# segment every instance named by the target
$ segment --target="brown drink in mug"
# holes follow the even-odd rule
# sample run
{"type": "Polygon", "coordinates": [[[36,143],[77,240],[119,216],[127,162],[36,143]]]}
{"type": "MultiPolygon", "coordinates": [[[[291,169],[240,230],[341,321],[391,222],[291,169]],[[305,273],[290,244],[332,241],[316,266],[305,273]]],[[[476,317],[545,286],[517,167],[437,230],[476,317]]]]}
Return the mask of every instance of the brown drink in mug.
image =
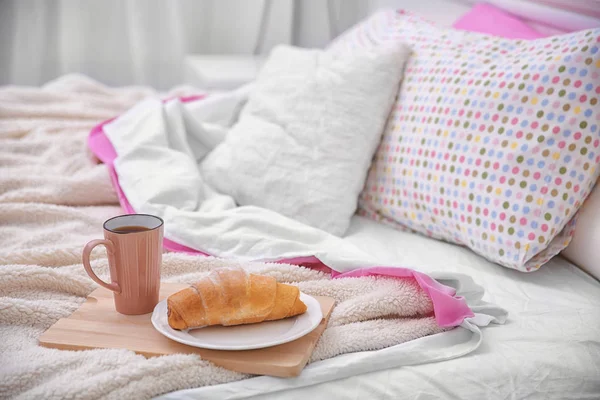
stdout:
{"type": "Polygon", "coordinates": [[[164,224],[161,218],[145,214],[120,215],[104,222],[104,239],[92,240],[85,247],[83,251],[83,265],[89,276],[98,284],[114,292],[115,309],[120,313],[130,315],[151,313],[158,302],[160,286],[160,270],[162,258],[162,245],[164,224]],[[98,245],[105,245],[108,256],[111,283],[106,283],[96,276],[91,267],[89,259],[92,249],[98,245]]]}

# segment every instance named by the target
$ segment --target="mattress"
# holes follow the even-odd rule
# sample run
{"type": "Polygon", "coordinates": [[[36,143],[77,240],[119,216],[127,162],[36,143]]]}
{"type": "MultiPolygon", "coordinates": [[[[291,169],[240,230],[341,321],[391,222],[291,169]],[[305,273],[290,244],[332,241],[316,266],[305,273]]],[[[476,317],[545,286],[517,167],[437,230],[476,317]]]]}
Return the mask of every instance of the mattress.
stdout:
{"type": "MultiPolygon", "coordinates": [[[[280,391],[259,398],[264,399],[322,399],[436,399],[440,398],[485,399],[600,399],[600,283],[565,259],[557,257],[535,273],[528,274],[503,268],[489,262],[465,248],[410,233],[398,231],[356,215],[345,239],[389,264],[410,267],[427,272],[445,271],[469,274],[486,289],[485,299],[509,310],[509,319],[506,324],[488,327],[484,330],[485,340],[481,347],[467,356],[447,361],[408,367],[394,368],[306,387],[280,391]]],[[[172,399],[204,398],[202,388],[175,392],[162,397],[172,399]]]]}

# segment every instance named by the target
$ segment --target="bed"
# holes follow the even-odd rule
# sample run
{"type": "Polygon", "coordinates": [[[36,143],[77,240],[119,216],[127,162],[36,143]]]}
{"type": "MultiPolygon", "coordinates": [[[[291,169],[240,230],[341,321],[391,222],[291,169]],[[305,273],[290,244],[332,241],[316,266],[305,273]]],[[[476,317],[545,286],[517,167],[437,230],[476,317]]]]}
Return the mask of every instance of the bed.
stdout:
{"type": "MultiPolygon", "coordinates": [[[[600,282],[563,257],[555,257],[538,272],[527,274],[500,267],[466,248],[394,229],[361,216],[354,216],[342,241],[368,254],[377,254],[381,264],[410,267],[429,274],[438,271],[468,275],[486,290],[483,300],[504,307],[510,314],[505,324],[490,326],[482,330],[485,340],[478,349],[462,357],[426,364],[383,369],[336,380],[297,387],[300,379],[254,378],[172,392],[158,397],[164,399],[238,398],[334,399],[359,398],[387,399],[392,398],[423,399],[450,398],[473,399],[567,399],[600,399],[600,282]],[[271,393],[260,393],[263,385],[272,385],[271,393]]],[[[97,123],[123,112],[152,91],[146,90],[110,90],[80,77],[67,77],[52,83],[47,91],[32,89],[8,89],[2,93],[5,122],[0,127],[10,151],[2,153],[0,209],[2,224],[2,263],[18,270],[22,266],[60,279],[40,266],[59,267],[66,271],[79,271],[80,248],[84,242],[99,235],[100,222],[123,211],[116,204],[123,203],[123,193],[113,191],[109,179],[115,179],[114,170],[92,163],[83,150],[88,133],[97,123]],[[64,114],[57,105],[72,105],[77,112],[64,114]],[[26,170],[36,172],[32,178],[22,179],[26,170]],[[47,233],[59,229],[61,237],[55,238],[47,233]]],[[[2,329],[7,329],[13,310],[41,296],[33,291],[20,300],[11,298],[19,281],[9,272],[4,274],[2,329]]],[[[308,365],[307,370],[349,368],[379,355],[376,351],[347,354],[308,365]]],[[[83,279],[69,288],[69,302],[59,313],[69,313],[90,287],[83,279]]],[[[45,372],[43,378],[55,383],[72,379],[58,368],[55,372],[45,372]]],[[[23,328],[22,337],[33,338],[51,323],[51,318],[30,330],[23,328]]],[[[173,255],[168,263],[188,267],[185,256],[173,255]]],[[[138,377],[141,385],[153,385],[151,372],[138,377]]],[[[396,346],[407,352],[422,338],[396,346]]],[[[130,360],[132,354],[118,353],[118,357],[130,360]]],[[[28,282],[35,289],[44,288],[40,283],[28,282]]],[[[106,269],[100,256],[96,265],[106,269]]],[[[176,91],[168,95],[190,94],[176,91]]],[[[103,369],[119,369],[116,364],[103,369]]],[[[27,395],[35,398],[35,390],[27,395]]]]}

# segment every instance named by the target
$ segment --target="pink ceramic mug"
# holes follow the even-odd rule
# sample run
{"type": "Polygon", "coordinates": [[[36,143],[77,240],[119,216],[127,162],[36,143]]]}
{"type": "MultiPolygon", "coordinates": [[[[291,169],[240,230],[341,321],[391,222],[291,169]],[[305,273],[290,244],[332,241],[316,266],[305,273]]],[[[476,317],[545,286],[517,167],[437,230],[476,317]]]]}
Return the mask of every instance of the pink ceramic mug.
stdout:
{"type": "Polygon", "coordinates": [[[114,292],[115,307],[118,312],[129,315],[137,315],[152,312],[158,302],[160,285],[160,270],[162,258],[163,220],[155,216],[144,214],[120,215],[104,222],[104,239],[90,241],[83,250],[83,265],[89,276],[98,284],[114,292]],[[103,282],[93,271],[89,261],[92,250],[96,245],[105,245],[108,256],[111,283],[103,282]]]}

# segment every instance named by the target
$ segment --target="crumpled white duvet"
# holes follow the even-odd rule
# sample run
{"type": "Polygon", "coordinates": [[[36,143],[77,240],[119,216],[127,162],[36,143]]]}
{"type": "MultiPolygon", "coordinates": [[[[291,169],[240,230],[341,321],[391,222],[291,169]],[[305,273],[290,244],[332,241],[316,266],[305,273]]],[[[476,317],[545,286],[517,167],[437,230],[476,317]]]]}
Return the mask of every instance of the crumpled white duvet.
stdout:
{"type": "Polygon", "coordinates": [[[300,257],[314,256],[336,271],[343,272],[362,267],[382,265],[375,254],[367,254],[337,237],[267,209],[253,206],[237,206],[234,198],[219,193],[205,182],[198,167],[199,162],[224,138],[252,89],[251,85],[231,92],[208,96],[203,100],[187,103],[174,99],[164,103],[158,98],[151,98],[143,101],[115,120],[105,125],[103,129],[118,155],[114,163],[121,188],[134,210],[159,216],[165,220],[165,237],[175,242],[212,255],[247,260],[270,261],[300,257]]]}

